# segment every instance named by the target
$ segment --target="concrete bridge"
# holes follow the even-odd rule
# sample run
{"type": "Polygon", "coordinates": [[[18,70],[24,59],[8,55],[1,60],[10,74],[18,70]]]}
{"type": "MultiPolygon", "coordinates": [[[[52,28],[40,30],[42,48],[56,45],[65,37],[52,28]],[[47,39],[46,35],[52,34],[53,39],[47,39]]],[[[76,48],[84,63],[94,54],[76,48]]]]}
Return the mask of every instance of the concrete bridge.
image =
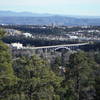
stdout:
{"type": "Polygon", "coordinates": [[[64,49],[71,50],[76,48],[79,49],[80,49],[80,47],[88,45],[90,43],[79,43],[77,44],[70,44],[60,45],[48,46],[34,47],[24,47],[21,49],[32,50],[42,50],[40,49],[44,50],[49,49],[47,50],[51,49],[53,50],[64,49]]]}
{"type": "Polygon", "coordinates": [[[48,55],[52,53],[52,54],[56,51],[57,51],[61,50],[62,51],[58,53],[60,53],[64,51],[62,50],[66,51],[70,51],[73,52],[79,50],[77,49],[82,49],[83,50],[85,46],[85,48],[89,48],[89,44],[91,43],[87,42],[89,43],[85,43],[71,44],[60,45],[48,46],[34,47],[24,47],[19,49],[15,48],[12,48],[12,51],[14,55],[30,55],[31,57],[32,54],[36,54],[41,55],[45,57],[49,56],[48,55]]]}

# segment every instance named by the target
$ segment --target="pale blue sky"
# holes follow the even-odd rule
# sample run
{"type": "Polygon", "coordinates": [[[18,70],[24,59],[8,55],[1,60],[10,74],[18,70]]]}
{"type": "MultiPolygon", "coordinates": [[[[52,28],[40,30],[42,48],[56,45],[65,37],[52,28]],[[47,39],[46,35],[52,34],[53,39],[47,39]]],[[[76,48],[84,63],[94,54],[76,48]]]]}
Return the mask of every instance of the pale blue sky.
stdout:
{"type": "Polygon", "coordinates": [[[27,11],[35,13],[48,13],[57,14],[72,15],[81,15],[96,16],[100,16],[100,0],[0,0],[0,10],[8,10],[21,12],[23,11],[27,11]]]}

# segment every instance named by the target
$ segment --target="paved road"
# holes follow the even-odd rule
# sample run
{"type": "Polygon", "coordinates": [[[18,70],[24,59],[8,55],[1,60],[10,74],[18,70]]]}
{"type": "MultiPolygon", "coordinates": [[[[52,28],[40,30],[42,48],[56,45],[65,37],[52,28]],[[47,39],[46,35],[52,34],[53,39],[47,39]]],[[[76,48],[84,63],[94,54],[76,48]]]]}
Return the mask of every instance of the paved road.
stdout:
{"type": "Polygon", "coordinates": [[[45,49],[54,48],[61,47],[65,47],[78,46],[88,45],[90,43],[81,43],[77,44],[70,44],[60,45],[48,46],[35,47],[25,47],[21,49],[35,49],[33,50],[40,49],[45,49]]]}

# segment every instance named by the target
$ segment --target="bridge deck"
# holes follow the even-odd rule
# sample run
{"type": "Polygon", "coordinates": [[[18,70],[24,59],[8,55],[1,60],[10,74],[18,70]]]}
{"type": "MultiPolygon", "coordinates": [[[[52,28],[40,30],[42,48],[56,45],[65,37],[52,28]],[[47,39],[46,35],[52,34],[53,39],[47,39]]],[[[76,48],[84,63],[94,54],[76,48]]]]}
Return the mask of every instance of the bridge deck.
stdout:
{"type": "Polygon", "coordinates": [[[76,44],[69,44],[61,45],[49,46],[36,47],[24,47],[21,49],[35,49],[33,50],[40,49],[47,49],[60,47],[66,47],[79,46],[88,45],[90,43],[80,43],[76,44]]]}

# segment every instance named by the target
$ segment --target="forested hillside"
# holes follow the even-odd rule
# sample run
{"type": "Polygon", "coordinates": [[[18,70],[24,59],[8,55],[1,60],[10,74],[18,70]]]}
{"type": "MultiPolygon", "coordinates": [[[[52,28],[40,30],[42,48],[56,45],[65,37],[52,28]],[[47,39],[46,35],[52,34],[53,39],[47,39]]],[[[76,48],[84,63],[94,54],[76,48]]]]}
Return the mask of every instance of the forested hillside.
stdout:
{"type": "Polygon", "coordinates": [[[19,56],[18,59],[13,59],[11,51],[5,43],[1,40],[4,35],[5,32],[1,29],[0,30],[0,100],[100,100],[100,72],[99,74],[100,68],[100,51],[95,52],[91,51],[89,52],[79,51],[74,53],[70,55],[69,60],[64,60],[65,64],[64,66],[65,68],[63,72],[59,67],[62,66],[62,59],[59,58],[61,57],[55,58],[54,62],[51,66],[46,59],[41,58],[36,55],[33,55],[29,57],[27,56],[19,56]]]}

